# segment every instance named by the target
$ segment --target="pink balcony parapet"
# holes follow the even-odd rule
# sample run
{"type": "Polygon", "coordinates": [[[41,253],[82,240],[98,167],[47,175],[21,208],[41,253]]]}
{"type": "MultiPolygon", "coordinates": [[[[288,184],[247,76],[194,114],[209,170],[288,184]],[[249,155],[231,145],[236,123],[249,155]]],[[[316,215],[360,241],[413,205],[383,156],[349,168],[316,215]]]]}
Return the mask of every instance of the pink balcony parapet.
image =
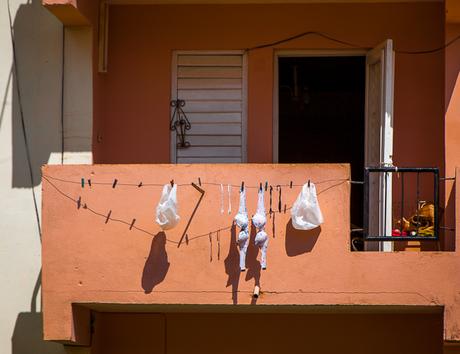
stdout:
{"type": "MultiPolygon", "coordinates": [[[[291,305],[306,307],[317,305],[364,305],[444,308],[444,340],[460,340],[460,280],[458,273],[460,262],[458,252],[403,252],[387,253],[350,251],[349,236],[350,190],[348,165],[334,164],[299,165],[236,164],[232,165],[139,165],[45,166],[43,170],[43,298],[45,339],[84,344],[89,342],[89,309],[116,306],[127,311],[131,308],[155,309],[161,312],[164,306],[181,305],[235,305],[225,311],[246,309],[242,305],[255,304],[252,295],[255,285],[260,285],[261,293],[255,307],[268,312],[291,305]],[[259,256],[251,241],[247,262],[248,270],[244,273],[239,272],[236,239],[238,230],[232,227],[232,220],[238,206],[238,187],[244,180],[247,191],[248,212],[250,216],[256,211],[257,186],[265,181],[274,186],[281,184],[282,208],[278,213],[278,190],[273,190],[273,209],[277,210],[268,220],[266,228],[270,238],[267,270],[260,270],[259,256]],[[295,202],[300,186],[309,179],[316,183],[325,223],[319,228],[308,232],[294,230],[290,222],[289,207],[295,202]],[[176,228],[163,232],[155,223],[155,209],[162,187],[147,185],[168,183],[172,179],[179,185],[178,194],[181,221],[176,228]],[[223,194],[225,213],[221,214],[220,183],[234,185],[231,195],[232,213],[227,213],[227,193],[223,194]],[[206,194],[197,208],[200,193],[189,184],[199,179],[206,194]],[[195,208],[196,212],[180,247],[178,243],[195,208]],[[288,186],[291,180],[294,185],[292,189],[288,186]]],[[[266,202],[268,207],[269,197],[267,191],[266,202]]]]}

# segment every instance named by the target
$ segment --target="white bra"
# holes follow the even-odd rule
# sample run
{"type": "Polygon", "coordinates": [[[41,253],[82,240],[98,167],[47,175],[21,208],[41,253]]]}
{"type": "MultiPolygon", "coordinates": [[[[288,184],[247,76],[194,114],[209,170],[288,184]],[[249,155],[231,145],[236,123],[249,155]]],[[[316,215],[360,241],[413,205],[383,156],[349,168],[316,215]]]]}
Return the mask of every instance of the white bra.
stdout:
{"type": "Polygon", "coordinates": [[[242,229],[247,229],[248,227],[249,222],[248,217],[246,206],[246,190],[244,187],[240,192],[240,196],[239,209],[234,219],[238,227],[242,229]]]}
{"type": "Polygon", "coordinates": [[[257,210],[255,214],[252,218],[252,221],[255,227],[260,230],[263,230],[267,221],[265,213],[264,198],[264,193],[262,189],[259,189],[258,196],[258,201],[257,210]]]}

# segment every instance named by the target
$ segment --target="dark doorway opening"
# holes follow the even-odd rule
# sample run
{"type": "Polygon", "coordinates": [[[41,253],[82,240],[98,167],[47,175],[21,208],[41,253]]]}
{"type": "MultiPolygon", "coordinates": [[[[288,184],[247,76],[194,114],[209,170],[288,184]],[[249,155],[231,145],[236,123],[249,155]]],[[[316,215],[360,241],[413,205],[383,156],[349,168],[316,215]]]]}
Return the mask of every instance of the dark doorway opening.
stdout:
{"type": "MultiPolygon", "coordinates": [[[[363,181],[365,125],[365,56],[339,56],[337,57],[279,57],[279,141],[278,162],[283,163],[351,163],[351,179],[363,181]]],[[[361,185],[352,185],[351,198],[351,228],[363,228],[363,194],[361,185]]]]}

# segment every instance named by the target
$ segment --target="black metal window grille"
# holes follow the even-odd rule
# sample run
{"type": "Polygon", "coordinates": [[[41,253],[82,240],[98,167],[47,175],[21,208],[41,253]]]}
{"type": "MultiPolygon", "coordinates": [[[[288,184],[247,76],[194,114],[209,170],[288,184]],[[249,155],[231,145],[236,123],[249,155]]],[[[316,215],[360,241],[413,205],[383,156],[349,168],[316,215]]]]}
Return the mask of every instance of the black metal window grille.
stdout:
{"type": "Polygon", "coordinates": [[[429,241],[439,241],[439,168],[407,168],[385,167],[366,167],[364,178],[364,241],[408,241],[412,240],[429,241]],[[427,227],[422,227],[422,218],[419,214],[419,206],[423,199],[420,196],[420,180],[422,175],[431,174],[433,179],[432,190],[432,203],[434,211],[432,226],[432,232],[427,233],[421,232],[427,227]],[[412,230],[407,235],[403,235],[404,223],[407,221],[406,216],[412,211],[405,209],[407,181],[408,174],[415,174],[415,215],[413,216],[414,224],[412,224],[412,230]],[[388,204],[393,202],[388,197],[388,188],[390,188],[390,194],[394,197],[393,188],[393,174],[398,174],[398,180],[400,184],[400,201],[399,213],[392,208],[391,217],[387,217],[388,204]],[[375,188],[378,188],[378,201],[372,200],[371,194],[376,192],[375,188]],[[388,230],[388,223],[391,223],[391,235],[382,233],[382,230],[388,230]],[[372,212],[374,216],[377,214],[379,218],[370,220],[372,212]],[[394,235],[392,230],[399,231],[400,235],[394,235]],[[379,208],[382,212],[376,212],[374,208],[379,208]],[[374,230],[379,228],[379,233],[374,230]],[[374,224],[378,222],[378,227],[374,224]]]}

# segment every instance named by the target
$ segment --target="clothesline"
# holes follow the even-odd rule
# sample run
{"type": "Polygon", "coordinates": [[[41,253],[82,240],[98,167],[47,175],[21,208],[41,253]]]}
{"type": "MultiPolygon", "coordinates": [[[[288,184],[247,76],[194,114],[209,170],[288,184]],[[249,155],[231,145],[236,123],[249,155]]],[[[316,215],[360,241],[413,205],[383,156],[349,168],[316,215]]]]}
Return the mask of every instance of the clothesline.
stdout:
{"type": "MultiPolygon", "coordinates": [[[[79,197],[78,200],[64,192],[49,179],[53,179],[62,182],[79,183],[74,181],[69,181],[45,175],[43,175],[43,179],[53,187],[59,194],[76,204],[77,208],[86,210],[100,217],[105,219],[105,223],[112,221],[120,223],[129,226],[129,230],[135,229],[136,230],[155,237],[161,230],[154,232],[149,231],[141,227],[135,225],[136,220],[135,218],[131,221],[115,218],[111,216],[111,210],[106,214],[93,209],[79,197]]],[[[234,226],[234,222],[229,226],[224,227],[201,234],[193,236],[185,235],[185,242],[187,243],[193,240],[205,237],[210,237],[210,235],[215,234],[232,229],[234,226]]],[[[330,189],[340,185],[348,181],[346,178],[341,180],[336,180],[338,183],[328,187],[318,192],[318,195],[325,192],[330,189]]],[[[273,210],[266,213],[267,216],[284,213],[293,207],[289,206],[280,211],[273,210]]],[[[166,238],[166,242],[178,245],[180,241],[177,241],[166,238]]]]}
{"type": "MultiPolygon", "coordinates": [[[[93,185],[101,185],[112,186],[112,188],[116,188],[116,186],[143,187],[163,187],[164,185],[173,182],[159,183],[145,183],[141,181],[138,183],[133,183],[119,182],[116,178],[109,182],[99,182],[83,178],[79,181],[73,180],[68,180],[43,174],[43,178],[52,179],[60,182],[74,184],[80,184],[83,188],[86,184],[91,187],[93,185]]],[[[222,185],[226,186],[230,186],[234,188],[239,188],[242,186],[224,182],[219,183],[217,182],[209,182],[203,181],[199,178],[193,181],[194,182],[201,186],[204,185],[218,186],[222,185]]],[[[316,181],[312,180],[310,181],[317,185],[332,182],[349,182],[352,184],[362,184],[365,182],[359,181],[354,181],[350,179],[328,179],[316,181]]],[[[298,184],[292,182],[279,184],[280,183],[269,183],[266,181],[261,182],[262,186],[283,187],[301,187],[306,183],[298,184]]],[[[243,183],[245,188],[254,189],[259,189],[261,185],[248,185],[243,183]]],[[[174,183],[179,187],[191,186],[191,182],[189,183],[174,183]]]]}

